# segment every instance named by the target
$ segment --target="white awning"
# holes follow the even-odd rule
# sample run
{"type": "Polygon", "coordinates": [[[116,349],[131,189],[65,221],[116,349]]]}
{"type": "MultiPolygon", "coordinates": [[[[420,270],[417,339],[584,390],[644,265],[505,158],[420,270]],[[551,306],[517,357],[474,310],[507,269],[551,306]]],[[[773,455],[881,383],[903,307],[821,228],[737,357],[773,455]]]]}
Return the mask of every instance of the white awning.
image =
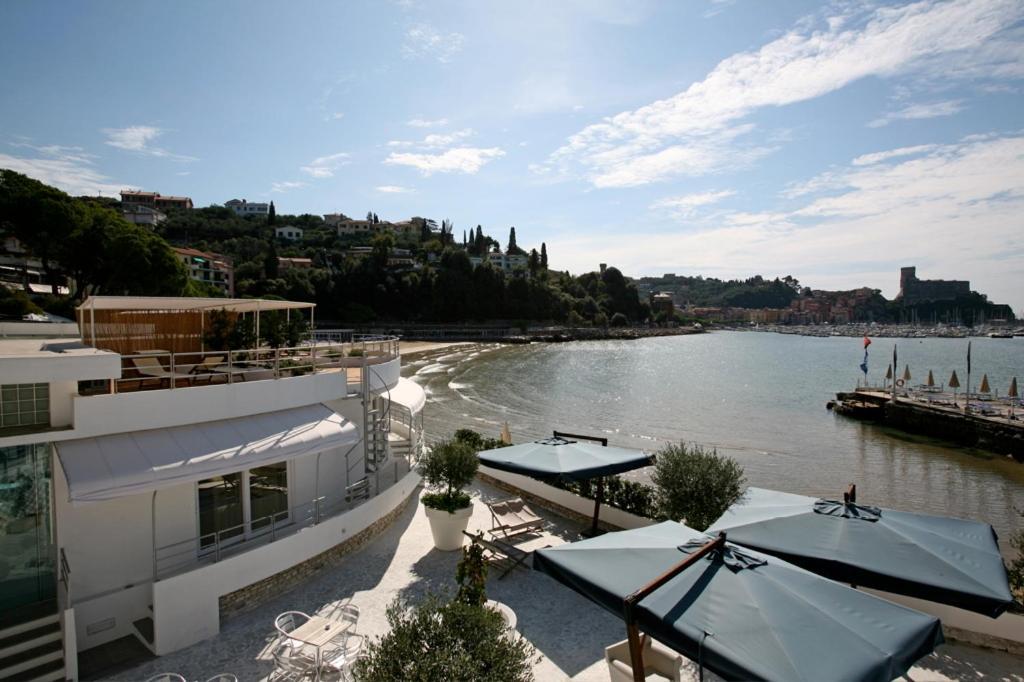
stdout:
{"type": "Polygon", "coordinates": [[[276,310],[301,309],[314,308],[314,303],[266,299],[203,298],[197,297],[90,296],[76,309],[81,311],[98,310],[132,311],[136,312],[145,311],[163,312],[184,311],[225,310],[235,312],[266,312],[276,310]]]}
{"type": "Polygon", "coordinates": [[[247,469],[267,463],[283,461],[341,446],[352,445],[360,440],[357,426],[320,404],[232,419],[74,440],[55,443],[68,483],[70,500],[74,503],[101,501],[142,493],[247,469]]]}
{"type": "Polygon", "coordinates": [[[390,390],[389,396],[392,403],[396,403],[404,406],[413,414],[420,412],[423,408],[426,401],[426,395],[424,389],[418,384],[410,379],[404,378],[400,378],[398,384],[390,390]]]}

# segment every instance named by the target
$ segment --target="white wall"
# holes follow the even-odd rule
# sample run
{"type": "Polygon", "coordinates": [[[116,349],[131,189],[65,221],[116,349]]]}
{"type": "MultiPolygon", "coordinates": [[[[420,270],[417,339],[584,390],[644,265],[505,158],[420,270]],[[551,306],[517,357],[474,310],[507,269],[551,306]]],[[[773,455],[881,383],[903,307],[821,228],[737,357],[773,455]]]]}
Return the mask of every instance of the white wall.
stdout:
{"type": "Polygon", "coordinates": [[[418,474],[410,472],[397,484],[349,512],[267,545],[202,568],[157,582],[153,589],[156,651],[161,655],[183,648],[219,633],[219,597],[276,574],[323,552],[357,534],[396,508],[413,492],[421,480],[418,474]]]}

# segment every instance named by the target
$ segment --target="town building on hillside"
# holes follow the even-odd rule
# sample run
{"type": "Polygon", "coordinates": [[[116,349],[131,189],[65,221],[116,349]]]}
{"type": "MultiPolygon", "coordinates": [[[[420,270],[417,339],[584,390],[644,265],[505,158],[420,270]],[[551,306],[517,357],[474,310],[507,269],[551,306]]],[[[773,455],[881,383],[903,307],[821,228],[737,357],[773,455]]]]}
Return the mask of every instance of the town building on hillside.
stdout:
{"type": "Polygon", "coordinates": [[[479,266],[486,260],[494,267],[501,270],[506,273],[512,273],[518,271],[527,271],[529,263],[529,256],[522,254],[513,254],[498,252],[490,252],[485,257],[473,256],[469,256],[469,259],[474,268],[479,266]]]}
{"type": "Polygon", "coordinates": [[[902,267],[900,273],[900,291],[897,298],[905,305],[909,305],[920,302],[939,301],[951,301],[970,294],[970,281],[950,280],[919,280],[916,276],[916,266],[902,267]]]}
{"type": "Polygon", "coordinates": [[[339,212],[340,213],[324,214],[322,216],[325,224],[329,227],[337,227],[341,222],[350,220],[350,218],[344,214],[339,212]]]}
{"type": "Polygon", "coordinates": [[[328,214],[323,216],[327,225],[334,227],[339,236],[364,235],[370,235],[382,233],[390,233],[396,236],[409,236],[418,234],[419,228],[415,221],[411,220],[402,221],[395,223],[385,221],[359,220],[350,219],[339,214],[328,214]]]}
{"type": "Polygon", "coordinates": [[[193,209],[193,204],[191,198],[182,196],[163,196],[156,192],[152,192],[129,190],[122,190],[120,194],[121,198],[122,204],[141,205],[160,210],[175,209],[193,209]]]}
{"type": "Polygon", "coordinates": [[[260,202],[249,202],[245,199],[233,199],[224,203],[224,207],[231,209],[237,215],[242,217],[253,216],[267,217],[269,214],[269,204],[260,202]]]}
{"type": "MultiPolygon", "coordinates": [[[[31,255],[20,241],[12,236],[5,236],[0,249],[0,280],[6,288],[21,290],[36,294],[51,294],[54,290],[52,284],[46,282],[46,274],[40,259],[31,255]]],[[[70,294],[70,289],[67,278],[60,276],[56,292],[62,295],[70,294]]]]}
{"type": "Polygon", "coordinates": [[[365,234],[373,234],[379,231],[380,223],[375,223],[369,220],[358,220],[346,219],[337,222],[335,226],[338,236],[343,236],[365,234]]]}
{"type": "Polygon", "coordinates": [[[652,313],[656,314],[660,312],[664,312],[668,315],[673,315],[675,307],[672,294],[668,292],[659,292],[657,293],[652,293],[649,298],[649,302],[652,313]]]}
{"type": "Polygon", "coordinates": [[[313,268],[313,262],[311,258],[295,257],[278,257],[279,270],[296,269],[309,269],[313,268]]]}
{"type": "Polygon", "coordinates": [[[166,214],[152,207],[140,204],[124,204],[122,207],[122,215],[128,221],[138,225],[142,225],[153,229],[158,224],[167,218],[166,214]]]}
{"type": "Polygon", "coordinates": [[[186,266],[190,279],[217,287],[230,297],[234,295],[234,275],[232,262],[227,258],[219,254],[204,252],[195,249],[171,247],[176,255],[186,266]]]}
{"type": "Polygon", "coordinates": [[[275,237],[278,239],[284,239],[292,241],[303,240],[304,229],[293,226],[282,226],[275,228],[275,237]]]}

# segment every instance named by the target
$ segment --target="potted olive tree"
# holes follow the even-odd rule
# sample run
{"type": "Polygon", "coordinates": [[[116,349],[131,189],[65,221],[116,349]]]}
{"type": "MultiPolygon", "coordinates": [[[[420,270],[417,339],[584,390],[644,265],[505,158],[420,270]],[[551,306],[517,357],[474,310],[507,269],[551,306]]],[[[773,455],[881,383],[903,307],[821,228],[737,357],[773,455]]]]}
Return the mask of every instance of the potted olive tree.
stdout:
{"type": "Polygon", "coordinates": [[[457,550],[462,546],[463,532],[467,527],[472,511],[471,497],[463,490],[473,480],[479,465],[475,451],[466,443],[454,440],[444,440],[433,445],[421,460],[419,470],[431,491],[422,496],[426,515],[429,520],[435,547],[440,550],[447,551],[457,550]]]}

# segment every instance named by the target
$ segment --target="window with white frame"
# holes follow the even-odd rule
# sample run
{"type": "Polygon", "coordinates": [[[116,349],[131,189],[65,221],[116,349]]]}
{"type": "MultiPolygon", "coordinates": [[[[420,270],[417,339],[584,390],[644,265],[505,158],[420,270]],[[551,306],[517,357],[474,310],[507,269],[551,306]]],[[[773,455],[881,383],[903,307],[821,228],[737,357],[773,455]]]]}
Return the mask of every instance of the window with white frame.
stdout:
{"type": "Polygon", "coordinates": [[[34,426],[49,426],[50,421],[49,402],[49,383],[34,383],[32,384],[8,384],[0,385],[0,428],[12,428],[34,426]]]}

